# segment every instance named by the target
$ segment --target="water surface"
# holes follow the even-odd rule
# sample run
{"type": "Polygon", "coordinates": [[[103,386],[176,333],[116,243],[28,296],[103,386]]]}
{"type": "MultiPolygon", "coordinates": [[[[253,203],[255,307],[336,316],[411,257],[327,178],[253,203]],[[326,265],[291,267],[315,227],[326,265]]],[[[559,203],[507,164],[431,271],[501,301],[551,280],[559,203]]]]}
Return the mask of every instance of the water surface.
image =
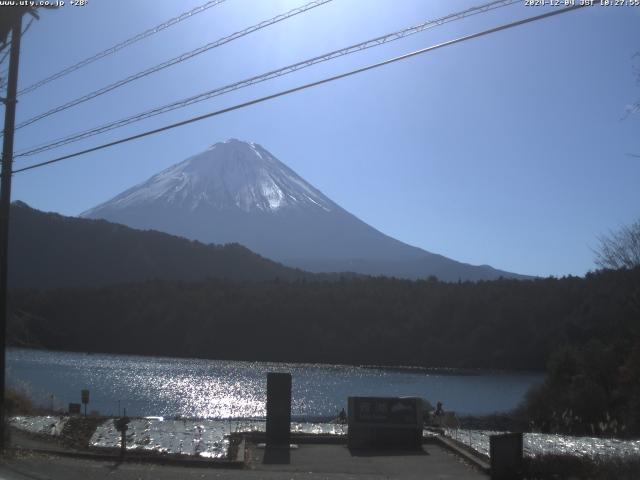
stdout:
{"type": "Polygon", "coordinates": [[[149,416],[203,418],[260,418],[265,416],[266,386],[266,372],[291,372],[293,381],[292,414],[297,419],[331,418],[346,405],[346,397],[356,395],[385,396],[420,396],[432,402],[442,401],[446,409],[462,414],[482,414],[512,410],[521,402],[527,390],[543,380],[543,373],[436,373],[419,369],[396,369],[368,368],[340,365],[249,362],[57,352],[25,349],[7,349],[7,375],[9,384],[24,389],[40,404],[66,409],[69,402],[80,403],[80,390],[90,389],[90,403],[87,410],[114,416],[125,407],[129,416],[149,416]]]}

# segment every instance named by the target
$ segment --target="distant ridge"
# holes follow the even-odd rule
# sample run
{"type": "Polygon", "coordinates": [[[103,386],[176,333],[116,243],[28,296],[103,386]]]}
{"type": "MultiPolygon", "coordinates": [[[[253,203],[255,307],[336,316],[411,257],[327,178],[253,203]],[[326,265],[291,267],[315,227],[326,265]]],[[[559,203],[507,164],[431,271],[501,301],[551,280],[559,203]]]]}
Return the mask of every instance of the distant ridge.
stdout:
{"type": "Polygon", "coordinates": [[[155,231],[141,231],[102,220],[83,219],[38,211],[21,202],[14,202],[11,207],[9,284],[11,288],[30,288],[45,289],[65,287],[88,287],[156,279],[171,280],[202,280],[208,278],[220,278],[239,281],[292,280],[317,276],[284,266],[264,258],[237,244],[230,244],[222,246],[208,245],[155,231]]]}
{"type": "Polygon", "coordinates": [[[153,229],[209,243],[237,242],[262,255],[290,266],[317,272],[351,271],[371,275],[383,275],[414,279],[435,276],[444,281],[471,280],[488,280],[500,278],[530,278],[525,276],[495,269],[487,265],[476,266],[463,263],[403,243],[380,232],[340,207],[258,144],[232,139],[215,144],[205,151],[176,164],[82,214],[86,218],[99,218],[141,229],[153,229]]]}

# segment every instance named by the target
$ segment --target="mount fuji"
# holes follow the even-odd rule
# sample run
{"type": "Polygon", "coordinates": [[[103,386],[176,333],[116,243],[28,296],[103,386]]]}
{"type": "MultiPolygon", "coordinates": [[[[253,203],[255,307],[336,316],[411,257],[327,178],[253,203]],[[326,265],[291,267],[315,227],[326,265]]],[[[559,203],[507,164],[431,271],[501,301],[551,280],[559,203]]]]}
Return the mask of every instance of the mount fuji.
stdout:
{"type": "Polygon", "coordinates": [[[81,214],[85,218],[98,218],[140,229],[152,229],[204,242],[221,244],[237,242],[262,255],[285,264],[315,272],[343,271],[417,279],[433,275],[444,281],[496,279],[500,277],[525,278],[519,275],[498,270],[486,265],[475,266],[459,262],[403,243],[380,232],[340,207],[258,144],[231,139],[220,143],[153,176],[146,181],[81,214]]]}

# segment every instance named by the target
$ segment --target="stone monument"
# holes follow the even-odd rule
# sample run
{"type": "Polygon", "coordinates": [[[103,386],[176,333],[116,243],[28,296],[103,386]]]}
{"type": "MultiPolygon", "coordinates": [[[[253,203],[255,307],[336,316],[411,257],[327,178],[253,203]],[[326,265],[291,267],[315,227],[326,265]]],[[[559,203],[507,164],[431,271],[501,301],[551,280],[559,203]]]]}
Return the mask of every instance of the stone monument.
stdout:
{"type": "Polygon", "coordinates": [[[291,374],[287,373],[267,373],[267,409],[266,432],[266,443],[268,447],[279,446],[289,448],[290,440],[291,406],[291,389],[292,383],[291,374]]]}

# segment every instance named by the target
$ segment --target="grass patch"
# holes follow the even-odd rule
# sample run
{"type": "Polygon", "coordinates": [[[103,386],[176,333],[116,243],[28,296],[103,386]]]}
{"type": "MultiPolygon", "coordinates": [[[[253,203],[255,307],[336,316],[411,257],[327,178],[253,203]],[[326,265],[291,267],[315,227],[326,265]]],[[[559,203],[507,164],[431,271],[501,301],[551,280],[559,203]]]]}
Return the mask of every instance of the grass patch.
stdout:
{"type": "Polygon", "coordinates": [[[21,390],[10,388],[6,388],[5,395],[6,415],[10,416],[19,415],[36,415],[40,410],[36,408],[27,393],[21,390]]]}

